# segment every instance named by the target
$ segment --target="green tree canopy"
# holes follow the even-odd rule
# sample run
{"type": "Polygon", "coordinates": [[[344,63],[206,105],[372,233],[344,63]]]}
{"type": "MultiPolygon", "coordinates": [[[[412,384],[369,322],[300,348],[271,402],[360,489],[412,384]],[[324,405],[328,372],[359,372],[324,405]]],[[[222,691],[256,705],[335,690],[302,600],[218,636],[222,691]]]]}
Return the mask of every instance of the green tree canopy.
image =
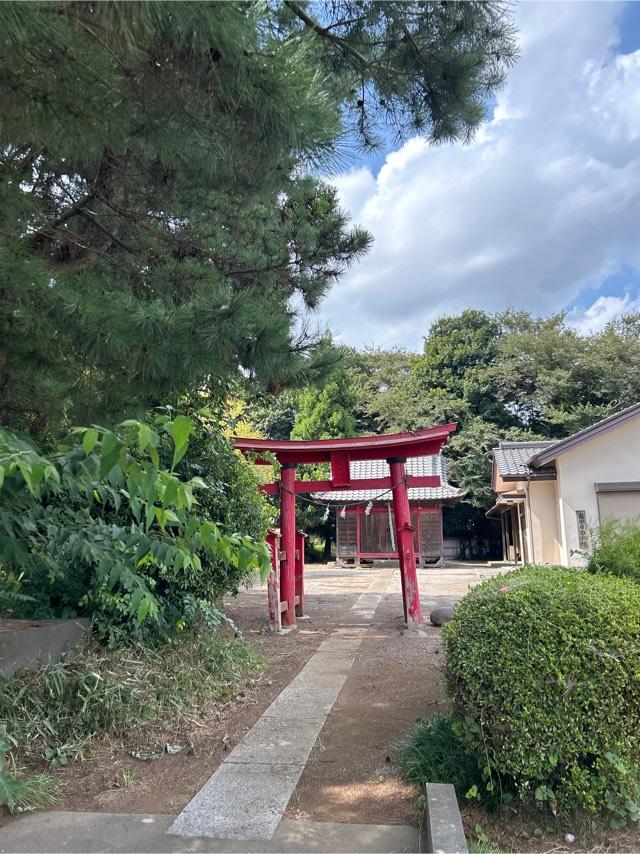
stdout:
{"type": "Polygon", "coordinates": [[[298,395],[296,418],[290,438],[303,440],[347,437],[355,434],[356,426],[353,410],[356,399],[346,372],[338,368],[331,375],[320,390],[309,386],[298,395]]]}
{"type": "Polygon", "coordinates": [[[57,1],[48,3],[8,2],[0,5],[0,93],[4,109],[0,125],[0,421],[38,431],[69,420],[109,419],[161,402],[169,395],[213,383],[237,373],[275,390],[314,372],[315,337],[297,333],[295,304],[312,310],[348,264],[367,250],[370,238],[363,230],[350,227],[333,190],[309,174],[337,163],[346,135],[367,147],[385,122],[400,132],[420,130],[433,140],[468,138],[483,116],[485,98],[500,84],[515,51],[509,16],[498,3],[335,2],[327,5],[193,2],[98,3],[57,1]]]}
{"type": "Polygon", "coordinates": [[[636,366],[640,363],[640,313],[630,314],[609,324],[598,334],[584,336],[567,325],[565,314],[557,314],[547,318],[534,318],[529,313],[509,311],[502,316],[503,333],[497,348],[496,357],[489,373],[499,399],[518,419],[519,423],[551,438],[564,437],[640,399],[640,377],[636,366]]]}

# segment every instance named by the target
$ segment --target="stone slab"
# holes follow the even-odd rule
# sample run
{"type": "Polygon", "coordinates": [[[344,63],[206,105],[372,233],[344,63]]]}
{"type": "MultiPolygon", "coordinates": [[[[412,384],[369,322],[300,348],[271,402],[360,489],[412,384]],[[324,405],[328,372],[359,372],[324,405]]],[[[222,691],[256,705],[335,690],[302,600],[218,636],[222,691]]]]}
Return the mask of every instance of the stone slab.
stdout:
{"type": "Polygon", "coordinates": [[[305,764],[324,723],[325,718],[294,720],[271,717],[261,717],[245,737],[229,754],[225,760],[226,763],[272,764],[305,764]]]}
{"type": "Polygon", "coordinates": [[[134,854],[186,852],[208,852],[212,854],[269,854],[303,852],[346,854],[402,854],[421,851],[418,829],[407,825],[372,825],[282,821],[271,840],[220,840],[200,837],[190,838],[173,836],[166,832],[175,818],[169,815],[96,813],[55,811],[25,815],[10,820],[0,831],[0,852],[14,852],[18,854],[37,854],[65,852],[69,854],[100,854],[123,854],[128,851],[134,854]]]}
{"type": "Polygon", "coordinates": [[[18,620],[2,619],[0,623],[0,676],[8,678],[20,669],[37,667],[43,664],[58,661],[65,653],[82,644],[89,628],[89,621],[84,619],[46,620],[18,620]]]}
{"type": "Polygon", "coordinates": [[[450,784],[427,783],[426,788],[426,836],[427,852],[434,854],[469,854],[454,787],[450,784]]]}
{"type": "Polygon", "coordinates": [[[266,717],[275,717],[285,720],[315,720],[319,718],[326,718],[335,702],[346,677],[334,681],[330,684],[320,687],[314,686],[311,678],[294,686],[292,685],[278,696],[262,715],[266,717]]]}
{"type": "Polygon", "coordinates": [[[199,792],[182,811],[170,827],[168,833],[191,837],[201,836],[226,839],[271,839],[280,821],[305,765],[261,764],[239,764],[224,762],[199,792]]]}
{"type": "Polygon", "coordinates": [[[347,675],[352,667],[354,659],[353,653],[346,653],[343,651],[338,651],[324,650],[326,651],[316,653],[304,668],[304,683],[311,679],[317,684],[314,680],[322,679],[326,685],[327,677],[333,677],[347,675]]]}

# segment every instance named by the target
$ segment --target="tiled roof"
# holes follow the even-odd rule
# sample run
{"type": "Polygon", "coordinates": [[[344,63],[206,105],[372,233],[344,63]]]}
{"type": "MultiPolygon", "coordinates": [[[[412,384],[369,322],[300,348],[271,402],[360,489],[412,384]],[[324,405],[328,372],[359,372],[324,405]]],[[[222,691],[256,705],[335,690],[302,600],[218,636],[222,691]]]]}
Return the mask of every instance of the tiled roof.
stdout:
{"type": "MultiPolygon", "coordinates": [[[[447,462],[441,454],[427,456],[408,458],[405,467],[407,473],[416,476],[426,476],[439,475],[441,479],[441,486],[432,488],[424,487],[409,487],[408,492],[409,500],[433,501],[437,500],[450,501],[459,500],[467,493],[447,483],[447,462]]],[[[391,500],[391,491],[381,497],[382,490],[360,489],[353,488],[326,492],[314,493],[312,497],[323,501],[338,502],[367,501],[377,499],[383,501],[391,500]]],[[[350,472],[352,480],[389,477],[389,466],[385,460],[350,461],[350,472]]]]}
{"type": "Polygon", "coordinates": [[[500,476],[504,479],[516,479],[520,476],[524,478],[529,477],[544,477],[550,474],[550,469],[533,469],[529,464],[529,460],[537,454],[553,445],[555,441],[538,441],[501,442],[498,448],[493,449],[493,453],[500,476]]]}

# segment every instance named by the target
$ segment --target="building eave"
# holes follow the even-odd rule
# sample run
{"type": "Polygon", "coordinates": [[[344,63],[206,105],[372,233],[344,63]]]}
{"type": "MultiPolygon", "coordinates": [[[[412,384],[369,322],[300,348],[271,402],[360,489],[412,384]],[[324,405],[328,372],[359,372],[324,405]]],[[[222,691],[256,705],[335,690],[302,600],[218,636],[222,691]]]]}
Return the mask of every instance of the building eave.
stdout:
{"type": "Polygon", "coordinates": [[[545,468],[543,469],[533,469],[526,473],[513,473],[501,474],[502,482],[510,483],[522,481],[549,480],[556,480],[557,476],[555,469],[549,468],[545,468]]]}
{"type": "Polygon", "coordinates": [[[600,421],[562,440],[557,441],[554,445],[532,456],[528,464],[535,468],[546,465],[567,452],[584,443],[617,427],[640,414],[640,402],[631,406],[600,421]]]}
{"type": "Polygon", "coordinates": [[[485,514],[486,517],[490,517],[502,514],[515,505],[523,503],[526,498],[525,492],[520,490],[508,493],[502,493],[495,503],[485,514]]]}

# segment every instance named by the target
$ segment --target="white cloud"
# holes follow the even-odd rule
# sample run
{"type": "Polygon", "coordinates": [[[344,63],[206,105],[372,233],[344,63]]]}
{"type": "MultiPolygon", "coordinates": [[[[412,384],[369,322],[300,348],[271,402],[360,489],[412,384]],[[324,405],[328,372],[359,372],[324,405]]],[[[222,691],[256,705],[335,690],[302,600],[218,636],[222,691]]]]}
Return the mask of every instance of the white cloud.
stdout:
{"type": "Polygon", "coordinates": [[[622,296],[600,296],[587,308],[583,310],[575,309],[567,315],[567,323],[583,335],[598,333],[611,321],[625,313],[640,310],[640,296],[633,297],[628,291],[622,296]]]}
{"type": "MultiPolygon", "coordinates": [[[[355,221],[371,230],[376,240],[373,251],[334,288],[321,312],[339,338],[353,344],[374,343],[417,346],[434,317],[473,306],[495,311],[512,304],[544,314],[566,306],[583,287],[594,287],[623,263],[640,269],[640,242],[637,237],[640,203],[640,53],[615,55],[620,6],[614,3],[523,3],[516,9],[521,32],[521,58],[497,102],[493,118],[470,145],[431,147],[415,138],[388,156],[377,177],[364,167],[333,179],[355,221]]],[[[615,297],[600,297],[585,322],[596,323],[614,308],[615,297]]]]}

